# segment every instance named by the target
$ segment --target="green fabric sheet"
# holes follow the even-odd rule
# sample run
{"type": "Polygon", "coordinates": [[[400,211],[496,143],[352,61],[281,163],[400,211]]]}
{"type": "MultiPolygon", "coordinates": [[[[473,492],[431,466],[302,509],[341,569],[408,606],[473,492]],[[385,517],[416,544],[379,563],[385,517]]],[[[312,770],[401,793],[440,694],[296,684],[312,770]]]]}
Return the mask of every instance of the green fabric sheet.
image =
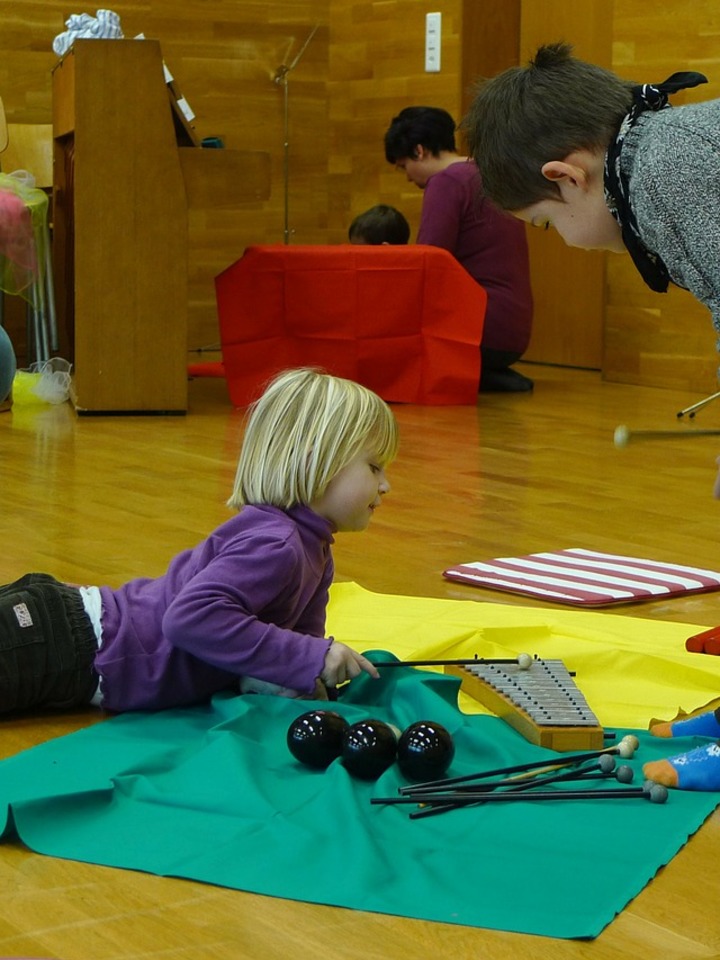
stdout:
{"type": "MultiPolygon", "coordinates": [[[[323,772],[301,766],[286,747],[287,726],[302,712],[322,704],[261,696],[217,696],[209,706],[147,714],[127,714],[34,748],[0,763],[0,794],[5,838],[17,836],[33,851],[52,856],[194,880],[284,898],[444,922],[565,938],[595,938],[681,847],[715,807],[719,795],[674,791],[663,805],[637,800],[490,804],[411,821],[406,806],[371,805],[371,796],[393,796],[404,781],[395,765],[374,783],[353,779],[338,760],[323,772]]],[[[458,680],[433,672],[396,667],[377,681],[364,676],[352,682],[335,708],[351,722],[373,716],[403,727],[422,718],[445,724],[455,738],[456,756],[449,774],[458,775],[559,755],[531,745],[496,717],[463,714],[457,709],[458,680]]],[[[631,762],[639,785],[643,761],[667,754],[667,743],[636,730],[642,746],[631,762]]]]}

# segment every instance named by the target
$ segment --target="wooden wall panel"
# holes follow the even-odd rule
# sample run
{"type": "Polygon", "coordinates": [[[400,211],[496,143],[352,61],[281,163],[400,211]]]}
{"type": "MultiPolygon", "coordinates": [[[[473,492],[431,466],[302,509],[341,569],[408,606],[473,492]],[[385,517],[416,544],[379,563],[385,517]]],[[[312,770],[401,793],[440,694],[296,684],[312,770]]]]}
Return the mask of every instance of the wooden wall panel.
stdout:
{"type": "MultiPolygon", "coordinates": [[[[528,228],[531,265],[531,280],[535,302],[533,333],[526,360],[598,369],[602,368],[605,279],[605,254],[601,252],[569,249],[555,233],[528,228]]],[[[521,62],[526,63],[541,44],[565,40],[573,44],[577,56],[604,66],[610,67],[612,39],[612,4],[604,0],[587,0],[583,4],[569,5],[559,0],[523,0],[521,22],[521,62]]]]}
{"type": "Polygon", "coordinates": [[[462,0],[441,0],[428,6],[413,0],[331,0],[331,33],[328,94],[332,135],[328,190],[330,197],[327,241],[346,242],[349,223],[356,214],[379,202],[395,205],[405,213],[415,236],[422,202],[422,192],[384,159],[383,136],[393,116],[406,106],[423,104],[441,107],[460,119],[462,0]],[[442,13],[441,72],[424,73],[425,12],[438,10],[442,13]]]}
{"type": "Polygon", "coordinates": [[[462,37],[461,94],[463,115],[467,110],[472,100],[476,80],[480,77],[490,77],[520,62],[521,0],[484,0],[483,3],[465,2],[463,6],[462,37]]]}
{"type": "MultiPolygon", "coordinates": [[[[610,256],[608,260],[608,289],[605,313],[605,378],[623,382],[692,390],[702,395],[717,391],[718,359],[709,311],[685,291],[672,287],[665,296],[655,293],[645,286],[629,258],[610,256]]],[[[648,18],[646,5],[637,0],[614,3],[613,49],[612,68],[622,76],[638,82],[661,81],[677,70],[697,70],[709,77],[709,84],[673,96],[672,103],[676,105],[720,97],[720,13],[714,0],[665,0],[648,18]]]]}

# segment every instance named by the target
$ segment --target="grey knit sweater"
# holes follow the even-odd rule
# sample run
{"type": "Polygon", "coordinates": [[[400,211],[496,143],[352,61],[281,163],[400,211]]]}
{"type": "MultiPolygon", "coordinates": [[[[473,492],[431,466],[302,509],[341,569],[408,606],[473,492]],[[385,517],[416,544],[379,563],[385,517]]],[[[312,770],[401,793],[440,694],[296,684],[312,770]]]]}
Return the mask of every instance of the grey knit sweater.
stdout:
{"type": "Polygon", "coordinates": [[[716,331],[720,334],[720,99],[702,103],[644,113],[627,136],[621,157],[622,170],[629,178],[629,199],[636,218],[640,235],[647,248],[661,257],[673,281],[688,290],[710,309],[716,331]]]}

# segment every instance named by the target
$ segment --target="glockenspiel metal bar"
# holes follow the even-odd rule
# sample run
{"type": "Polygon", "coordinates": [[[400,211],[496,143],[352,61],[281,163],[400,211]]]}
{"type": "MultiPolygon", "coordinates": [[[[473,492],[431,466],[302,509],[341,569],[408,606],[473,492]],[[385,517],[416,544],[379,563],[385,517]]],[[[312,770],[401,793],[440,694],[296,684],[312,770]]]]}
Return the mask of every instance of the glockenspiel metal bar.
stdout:
{"type": "Polygon", "coordinates": [[[559,750],[591,749],[602,745],[603,733],[597,718],[561,660],[543,660],[536,657],[527,669],[520,669],[516,664],[470,664],[464,667],[449,667],[445,670],[461,677],[464,689],[516,729],[530,741],[559,750]]]}

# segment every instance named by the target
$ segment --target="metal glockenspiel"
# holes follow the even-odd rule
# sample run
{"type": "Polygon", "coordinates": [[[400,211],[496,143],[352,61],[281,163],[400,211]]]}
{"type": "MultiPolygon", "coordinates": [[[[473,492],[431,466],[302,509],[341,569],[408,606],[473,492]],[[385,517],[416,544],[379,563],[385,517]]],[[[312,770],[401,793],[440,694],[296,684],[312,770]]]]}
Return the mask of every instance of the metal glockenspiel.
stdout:
{"type": "Polygon", "coordinates": [[[562,661],[534,658],[529,665],[484,663],[461,665],[445,665],[445,672],[461,677],[461,689],[510,725],[530,742],[559,752],[602,749],[604,745],[604,730],[562,661]]]}

